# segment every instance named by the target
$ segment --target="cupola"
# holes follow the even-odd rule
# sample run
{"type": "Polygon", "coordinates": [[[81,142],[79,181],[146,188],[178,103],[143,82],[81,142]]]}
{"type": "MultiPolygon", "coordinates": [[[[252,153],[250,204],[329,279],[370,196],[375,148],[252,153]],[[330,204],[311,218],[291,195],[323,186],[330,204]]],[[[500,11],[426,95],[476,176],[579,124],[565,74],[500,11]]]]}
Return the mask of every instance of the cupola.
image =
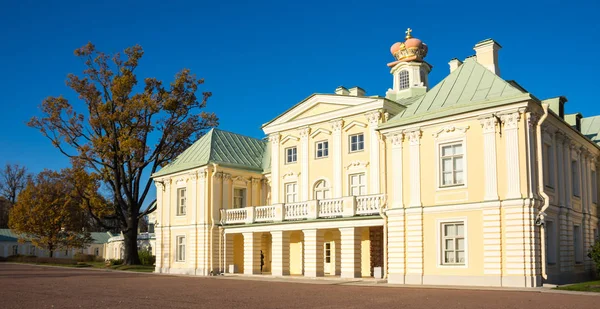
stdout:
{"type": "Polygon", "coordinates": [[[425,93],[428,89],[428,75],[432,67],[424,60],[428,51],[428,46],[419,39],[412,36],[412,29],[408,28],[406,32],[405,42],[396,42],[391,46],[390,51],[395,60],[387,64],[391,69],[391,73],[393,76],[393,87],[386,92],[386,98],[393,100],[407,98],[425,93]]]}

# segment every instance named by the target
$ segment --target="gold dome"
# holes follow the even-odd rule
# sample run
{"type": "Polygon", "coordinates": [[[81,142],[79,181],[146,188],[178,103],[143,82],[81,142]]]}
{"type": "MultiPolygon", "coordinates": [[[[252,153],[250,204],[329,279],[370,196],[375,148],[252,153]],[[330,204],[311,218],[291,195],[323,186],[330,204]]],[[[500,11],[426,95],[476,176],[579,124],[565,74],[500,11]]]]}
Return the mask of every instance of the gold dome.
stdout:
{"type": "Polygon", "coordinates": [[[405,42],[396,42],[391,46],[390,50],[396,61],[389,63],[388,66],[392,67],[400,62],[422,61],[427,54],[428,49],[427,45],[420,40],[411,36],[412,29],[408,28],[406,32],[405,42]]]}

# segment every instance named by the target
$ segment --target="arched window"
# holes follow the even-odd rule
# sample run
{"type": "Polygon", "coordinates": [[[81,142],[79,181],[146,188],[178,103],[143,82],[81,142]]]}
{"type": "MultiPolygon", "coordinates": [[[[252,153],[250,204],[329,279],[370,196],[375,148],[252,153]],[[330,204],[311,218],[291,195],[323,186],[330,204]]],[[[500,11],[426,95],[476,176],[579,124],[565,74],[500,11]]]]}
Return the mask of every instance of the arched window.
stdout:
{"type": "Polygon", "coordinates": [[[399,73],[399,89],[405,89],[409,88],[409,72],[406,70],[404,70],[399,73]]]}
{"type": "Polygon", "coordinates": [[[330,198],[330,189],[326,181],[324,180],[319,180],[319,181],[315,183],[314,190],[314,199],[321,200],[330,198]]]}

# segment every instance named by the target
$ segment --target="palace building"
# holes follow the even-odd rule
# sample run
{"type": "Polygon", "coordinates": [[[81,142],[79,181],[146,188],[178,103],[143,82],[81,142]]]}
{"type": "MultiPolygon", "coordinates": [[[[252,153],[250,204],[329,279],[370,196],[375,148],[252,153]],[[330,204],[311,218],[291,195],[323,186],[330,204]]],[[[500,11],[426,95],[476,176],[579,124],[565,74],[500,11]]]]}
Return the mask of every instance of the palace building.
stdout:
{"type": "Polygon", "coordinates": [[[162,170],[152,175],[157,188],[156,239],[156,272],[205,276],[223,273],[254,275],[358,278],[365,277],[383,278],[395,284],[454,285],[534,287],[547,283],[564,283],[587,279],[593,272],[593,264],[586,252],[598,236],[598,165],[600,133],[600,116],[585,118],[580,114],[564,114],[565,97],[539,99],[515,82],[501,78],[498,53],[502,46],[490,38],[474,45],[475,55],[462,60],[451,59],[449,75],[436,85],[429,85],[428,74],[433,67],[425,61],[428,51],[427,44],[412,36],[409,28],[405,40],[391,46],[392,62],[388,63],[393,82],[385,96],[369,96],[361,87],[338,87],[332,94],[313,94],[262,126],[266,138],[261,140],[213,128],[162,170]]]}

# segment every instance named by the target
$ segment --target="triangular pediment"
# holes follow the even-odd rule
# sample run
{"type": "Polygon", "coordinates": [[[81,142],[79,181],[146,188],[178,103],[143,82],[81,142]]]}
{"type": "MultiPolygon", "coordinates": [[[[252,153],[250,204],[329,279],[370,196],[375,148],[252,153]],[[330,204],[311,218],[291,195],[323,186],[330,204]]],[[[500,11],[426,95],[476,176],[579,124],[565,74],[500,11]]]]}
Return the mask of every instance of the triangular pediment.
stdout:
{"type": "Polygon", "coordinates": [[[297,104],[271,121],[263,125],[263,129],[269,127],[298,120],[334,112],[366,103],[377,99],[369,97],[358,97],[341,95],[321,94],[315,94],[297,104]]]}

